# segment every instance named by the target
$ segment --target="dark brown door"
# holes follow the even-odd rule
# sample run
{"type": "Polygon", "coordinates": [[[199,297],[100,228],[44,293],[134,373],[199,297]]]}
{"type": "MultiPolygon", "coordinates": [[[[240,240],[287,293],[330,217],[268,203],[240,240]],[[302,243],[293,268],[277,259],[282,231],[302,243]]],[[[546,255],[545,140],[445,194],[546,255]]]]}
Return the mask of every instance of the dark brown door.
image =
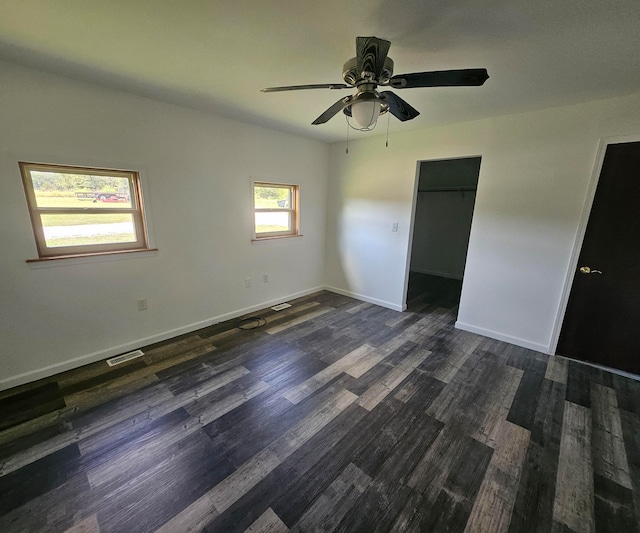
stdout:
{"type": "Polygon", "coordinates": [[[610,144],[607,148],[572,287],[557,349],[558,354],[640,374],[640,141],[631,143],[610,144]]]}

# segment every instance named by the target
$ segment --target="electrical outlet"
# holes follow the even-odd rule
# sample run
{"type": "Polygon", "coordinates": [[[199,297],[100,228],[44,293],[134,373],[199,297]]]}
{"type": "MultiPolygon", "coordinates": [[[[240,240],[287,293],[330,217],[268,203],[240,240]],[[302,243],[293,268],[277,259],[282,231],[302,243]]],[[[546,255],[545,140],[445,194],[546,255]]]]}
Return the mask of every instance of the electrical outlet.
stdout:
{"type": "Polygon", "coordinates": [[[392,226],[392,232],[398,232],[398,226],[399,226],[398,222],[394,222],[392,226]]]}
{"type": "Polygon", "coordinates": [[[268,274],[263,274],[263,283],[267,283],[269,282],[269,278],[268,274]]]}
{"type": "Polygon", "coordinates": [[[245,278],[245,288],[250,288],[251,286],[251,278],[245,278]]]}
{"type": "Polygon", "coordinates": [[[147,299],[145,298],[140,298],[142,299],[138,299],[137,302],[138,311],[143,311],[148,309],[147,299]]]}

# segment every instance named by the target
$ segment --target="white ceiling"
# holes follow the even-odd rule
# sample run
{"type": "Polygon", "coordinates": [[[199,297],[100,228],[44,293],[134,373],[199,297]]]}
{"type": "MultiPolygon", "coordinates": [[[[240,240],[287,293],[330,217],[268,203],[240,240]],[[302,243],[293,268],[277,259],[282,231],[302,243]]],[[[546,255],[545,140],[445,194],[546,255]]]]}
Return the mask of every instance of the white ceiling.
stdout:
{"type": "MultiPolygon", "coordinates": [[[[419,117],[404,124],[391,117],[390,132],[400,131],[557,106],[640,91],[640,0],[307,0],[0,0],[0,58],[233,118],[331,142],[346,139],[346,123],[341,113],[324,125],[311,126],[313,120],[348,91],[315,90],[266,94],[258,91],[265,86],[340,82],[343,62],[355,55],[355,36],[375,36],[392,41],[389,56],[395,61],[395,74],[435,70],[487,67],[490,77],[483,87],[402,89],[396,92],[422,113],[419,117]]],[[[385,133],[387,123],[384,117],[374,133],[385,133]]]]}

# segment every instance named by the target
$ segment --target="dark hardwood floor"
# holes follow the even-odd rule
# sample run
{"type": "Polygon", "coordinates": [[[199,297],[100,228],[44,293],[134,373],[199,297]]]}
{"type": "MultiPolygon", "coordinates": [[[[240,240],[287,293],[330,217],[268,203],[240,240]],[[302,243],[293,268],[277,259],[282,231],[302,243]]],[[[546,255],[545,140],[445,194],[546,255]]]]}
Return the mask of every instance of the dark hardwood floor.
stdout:
{"type": "Polygon", "coordinates": [[[145,356],[112,368],[101,362],[0,393],[0,532],[125,532],[245,531],[438,532],[637,532],[640,513],[640,382],[557,357],[551,357],[453,328],[461,283],[423,275],[411,275],[409,311],[399,313],[324,291],[293,301],[290,309],[257,313],[268,321],[264,327],[242,331],[234,320],[144,348],[145,356]]]}

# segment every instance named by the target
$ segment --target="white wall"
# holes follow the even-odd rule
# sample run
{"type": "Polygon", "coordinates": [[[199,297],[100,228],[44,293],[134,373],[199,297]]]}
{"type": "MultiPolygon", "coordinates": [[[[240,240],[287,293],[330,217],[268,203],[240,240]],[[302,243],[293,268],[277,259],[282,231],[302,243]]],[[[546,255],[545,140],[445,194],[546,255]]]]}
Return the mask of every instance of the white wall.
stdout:
{"type": "Polygon", "coordinates": [[[323,286],[326,198],[329,150],[325,144],[7,64],[0,66],[0,389],[99,359],[227,317],[323,286]],[[160,251],[89,259],[30,264],[24,261],[37,256],[17,161],[22,160],[140,170],[152,244],[160,251]],[[302,237],[251,244],[251,177],[300,184],[302,237]],[[137,312],[136,298],[147,297],[149,310],[137,312]],[[245,289],[244,278],[253,277],[253,288],[245,289]],[[262,273],[269,273],[269,284],[262,284],[262,273]]]}
{"type": "Polygon", "coordinates": [[[482,160],[458,321],[460,327],[543,351],[550,350],[553,329],[559,312],[561,294],[567,278],[570,259],[600,138],[640,132],[640,93],[630,96],[535,112],[424,130],[391,134],[389,148],[385,148],[384,139],[378,136],[350,143],[349,154],[345,156],[344,145],[336,144],[331,149],[327,251],[327,284],[345,293],[352,293],[397,309],[403,307],[417,161],[480,155],[482,160]],[[391,231],[393,222],[400,222],[397,234],[391,231]]]}

